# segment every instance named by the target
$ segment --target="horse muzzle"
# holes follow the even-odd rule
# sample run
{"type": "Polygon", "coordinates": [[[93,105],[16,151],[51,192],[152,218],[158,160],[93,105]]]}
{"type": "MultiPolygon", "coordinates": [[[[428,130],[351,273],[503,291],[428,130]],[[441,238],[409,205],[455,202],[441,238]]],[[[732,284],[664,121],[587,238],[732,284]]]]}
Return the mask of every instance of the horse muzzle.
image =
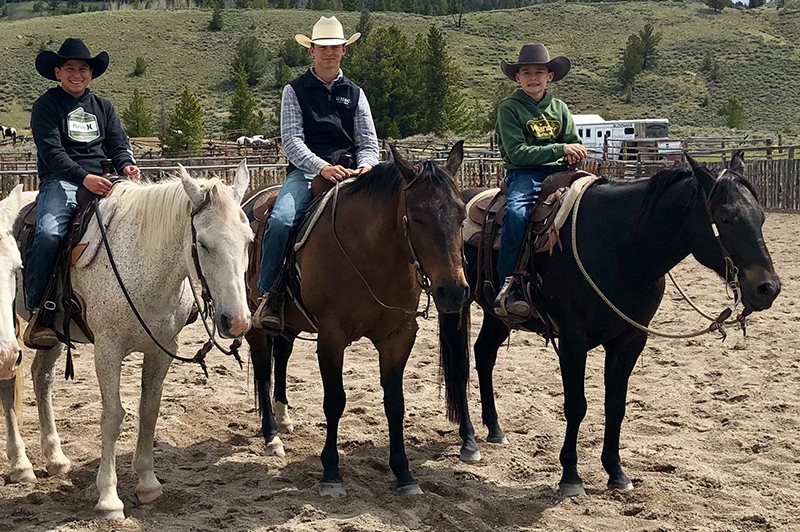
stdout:
{"type": "Polygon", "coordinates": [[[434,283],[431,288],[431,293],[437,308],[440,313],[456,313],[460,312],[469,299],[469,285],[465,283],[453,282],[444,282],[440,283],[434,283]]]}
{"type": "Polygon", "coordinates": [[[250,312],[246,310],[243,314],[236,315],[232,317],[224,313],[220,315],[219,319],[218,328],[220,335],[225,338],[235,338],[243,336],[249,329],[251,325],[251,319],[250,312]]]}
{"type": "Polygon", "coordinates": [[[779,294],[781,290],[781,282],[778,275],[763,268],[752,268],[744,270],[744,281],[742,284],[742,297],[745,307],[753,311],[760,311],[770,308],[772,304],[779,294]]]}

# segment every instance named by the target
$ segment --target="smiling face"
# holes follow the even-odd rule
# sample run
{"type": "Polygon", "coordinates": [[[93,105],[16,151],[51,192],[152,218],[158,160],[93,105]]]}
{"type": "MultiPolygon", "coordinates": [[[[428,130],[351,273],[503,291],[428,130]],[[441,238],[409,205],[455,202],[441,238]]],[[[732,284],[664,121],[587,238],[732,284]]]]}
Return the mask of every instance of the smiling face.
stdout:
{"type": "Polygon", "coordinates": [[[514,77],[519,84],[523,91],[537,101],[541,100],[545,92],[548,83],[552,81],[554,77],[554,73],[546,67],[542,65],[522,65],[514,77]]]}
{"type": "Polygon", "coordinates": [[[326,46],[311,44],[310,49],[310,55],[314,58],[315,68],[326,70],[338,70],[342,59],[346,52],[346,45],[340,45],[326,46]]]}
{"type": "Polygon", "coordinates": [[[55,76],[61,82],[63,90],[74,97],[78,98],[82,95],[92,78],[92,71],[90,67],[86,62],[78,60],[68,60],[60,67],[55,67],[55,76]]]}

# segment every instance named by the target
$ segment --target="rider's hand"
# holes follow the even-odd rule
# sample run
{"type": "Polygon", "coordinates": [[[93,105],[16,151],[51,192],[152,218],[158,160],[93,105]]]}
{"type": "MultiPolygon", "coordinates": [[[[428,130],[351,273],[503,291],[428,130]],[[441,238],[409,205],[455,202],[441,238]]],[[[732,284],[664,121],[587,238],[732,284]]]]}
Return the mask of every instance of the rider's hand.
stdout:
{"type": "Polygon", "coordinates": [[[141,175],[140,170],[137,166],[133,165],[129,165],[123,169],[123,173],[132,181],[138,183],[141,179],[141,175]]]}
{"type": "Polygon", "coordinates": [[[103,196],[111,189],[112,183],[104,177],[92,174],[87,174],[83,181],[83,186],[96,195],[103,196]]]}
{"type": "Polygon", "coordinates": [[[580,161],[584,159],[588,156],[588,152],[586,148],[581,144],[574,143],[576,144],[566,144],[564,147],[565,156],[570,164],[573,164],[580,161]],[[573,161],[570,161],[569,157],[573,157],[573,161]]]}
{"type": "Polygon", "coordinates": [[[358,176],[369,171],[372,168],[369,166],[362,166],[357,169],[353,170],[349,170],[350,175],[353,176],[358,176]]]}
{"type": "Polygon", "coordinates": [[[577,163],[581,160],[576,157],[578,156],[570,155],[565,155],[565,158],[568,164],[572,165],[577,163]]]}
{"type": "Polygon", "coordinates": [[[343,167],[339,165],[328,165],[323,167],[320,173],[323,177],[330,181],[335,183],[342,180],[346,178],[350,175],[348,170],[343,167]]]}

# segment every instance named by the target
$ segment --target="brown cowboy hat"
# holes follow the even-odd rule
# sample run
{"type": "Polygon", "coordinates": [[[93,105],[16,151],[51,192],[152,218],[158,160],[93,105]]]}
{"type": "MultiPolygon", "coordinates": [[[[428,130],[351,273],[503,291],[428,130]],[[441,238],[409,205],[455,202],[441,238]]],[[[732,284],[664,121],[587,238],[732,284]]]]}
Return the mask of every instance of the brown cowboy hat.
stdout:
{"type": "Polygon", "coordinates": [[[544,65],[554,73],[553,81],[557,81],[563,78],[569,71],[571,67],[570,60],[562,55],[551,59],[547,48],[542,44],[537,43],[535,44],[527,44],[522,47],[519,53],[518,61],[515,63],[509,63],[503,60],[501,62],[501,69],[506,76],[512,80],[516,81],[515,75],[522,65],[544,65]]]}
{"type": "Polygon", "coordinates": [[[92,70],[92,79],[97,78],[105,72],[109,63],[109,57],[106,52],[102,52],[96,56],[92,57],[87,47],[81,39],[75,38],[69,38],[64,41],[57,53],[50,51],[43,51],[38,54],[35,61],[35,65],[38,72],[45,78],[55,81],[59,81],[55,75],[54,69],[63,65],[66,61],[73,60],[78,60],[86,62],[92,70]]]}

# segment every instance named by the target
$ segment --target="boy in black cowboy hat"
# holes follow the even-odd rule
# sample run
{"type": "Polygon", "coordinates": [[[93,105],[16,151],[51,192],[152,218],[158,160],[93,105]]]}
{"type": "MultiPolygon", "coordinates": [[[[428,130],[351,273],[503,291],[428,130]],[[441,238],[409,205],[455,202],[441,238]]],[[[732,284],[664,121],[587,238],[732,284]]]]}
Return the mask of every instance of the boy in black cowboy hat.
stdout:
{"type": "Polygon", "coordinates": [[[60,86],[50,89],[35,102],[31,115],[31,128],[38,153],[37,166],[40,183],[36,232],[33,244],[27,252],[26,277],[26,307],[34,313],[24,337],[25,342],[29,347],[44,348],[54,347],[58,340],[53,330],[37,324],[38,308],[52,272],[53,264],[61,242],[76,206],[76,192],[81,185],[96,195],[103,195],[111,189],[111,182],[102,175],[101,161],[109,157],[116,168],[130,178],[138,180],[139,170],[135,164],[128,137],[123,130],[111,102],[89,91],[87,87],[91,80],[104,74],[110,59],[105,51],[93,57],[81,39],[69,38],[63,43],[58,52],[44,51],[38,54],[35,63],[37,71],[47,79],[60,82],[60,86]]]}
{"type": "Polygon", "coordinates": [[[526,44],[521,48],[517,63],[501,62],[501,69],[506,76],[519,84],[519,88],[501,102],[498,108],[496,128],[501,156],[504,162],[508,192],[498,263],[498,273],[503,285],[494,303],[494,310],[500,316],[512,315],[523,318],[530,316],[530,308],[512,276],[517,264],[530,211],[539,195],[542,183],[549,174],[567,169],[569,165],[579,162],[587,156],[570,113],[565,103],[546,92],[548,83],[562,79],[570,69],[570,60],[562,56],[551,59],[547,48],[541,44],[526,44]]]}

